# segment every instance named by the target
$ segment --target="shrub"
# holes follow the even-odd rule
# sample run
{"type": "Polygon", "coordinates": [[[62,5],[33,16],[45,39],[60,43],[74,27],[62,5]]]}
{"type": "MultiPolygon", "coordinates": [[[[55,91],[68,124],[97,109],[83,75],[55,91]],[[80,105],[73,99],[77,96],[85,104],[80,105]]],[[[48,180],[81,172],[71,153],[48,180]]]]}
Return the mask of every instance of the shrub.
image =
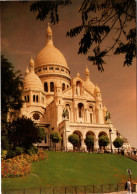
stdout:
{"type": "Polygon", "coordinates": [[[16,147],[15,151],[16,155],[20,155],[24,153],[24,149],[21,147],[16,147]]]}
{"type": "Polygon", "coordinates": [[[7,154],[7,150],[2,150],[1,158],[2,160],[6,159],[7,154]]]}

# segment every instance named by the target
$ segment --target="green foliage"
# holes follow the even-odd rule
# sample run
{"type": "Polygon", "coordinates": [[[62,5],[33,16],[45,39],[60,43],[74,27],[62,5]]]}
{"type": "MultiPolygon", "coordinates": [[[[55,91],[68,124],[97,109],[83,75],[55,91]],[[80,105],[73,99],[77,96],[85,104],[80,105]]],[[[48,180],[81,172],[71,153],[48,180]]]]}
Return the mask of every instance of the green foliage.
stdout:
{"type": "Polygon", "coordinates": [[[80,140],[79,141],[79,136],[76,134],[71,134],[73,135],[69,135],[68,139],[71,144],[73,145],[73,149],[77,146],[80,140]]]}
{"type": "Polygon", "coordinates": [[[109,139],[108,136],[105,136],[103,135],[99,137],[99,144],[100,148],[102,145],[104,148],[104,152],[105,150],[105,145],[106,147],[109,143],[109,139]]]}
{"type": "Polygon", "coordinates": [[[61,140],[62,139],[59,133],[57,132],[53,132],[50,134],[50,138],[53,143],[54,143],[55,147],[55,152],[56,150],[56,143],[59,143],[61,140]]]}
{"type": "MultiPolygon", "coordinates": [[[[96,0],[81,0],[80,3],[80,7],[78,11],[81,19],[81,24],[69,30],[66,35],[72,38],[82,34],[82,37],[79,43],[79,47],[78,54],[87,54],[90,50],[92,55],[88,56],[88,60],[93,62],[93,65],[96,65],[99,71],[104,71],[104,64],[106,63],[104,59],[110,51],[114,54],[125,54],[124,66],[127,65],[127,66],[131,65],[136,55],[136,30],[134,27],[136,24],[136,4],[135,0],[124,0],[120,1],[114,0],[102,0],[104,1],[96,0]],[[111,36],[113,41],[104,47],[104,43],[108,36],[111,36]],[[129,42],[125,43],[120,41],[121,38],[126,40],[129,42]],[[133,25],[130,26],[131,22],[133,25]]],[[[60,1],[50,1],[52,2],[47,1],[43,2],[39,1],[32,3],[30,10],[37,13],[37,19],[44,20],[49,14],[50,18],[50,22],[54,24],[59,22],[59,8],[64,7],[69,5],[74,2],[70,0],[62,0],[60,1]]]]}
{"type": "Polygon", "coordinates": [[[16,147],[15,150],[16,155],[20,155],[24,153],[24,149],[21,147],[16,147]]]}
{"type": "Polygon", "coordinates": [[[123,143],[124,143],[122,138],[118,137],[113,141],[113,146],[114,144],[115,148],[118,148],[118,154],[119,152],[119,148],[122,147],[123,143]]]}
{"type": "Polygon", "coordinates": [[[84,141],[86,145],[89,150],[89,153],[91,148],[91,146],[93,150],[94,142],[94,137],[90,135],[87,135],[85,140],[84,141]]]}
{"type": "Polygon", "coordinates": [[[52,132],[50,135],[50,139],[51,139],[53,143],[59,143],[61,141],[61,137],[59,133],[57,132],[52,132]]]}
{"type": "Polygon", "coordinates": [[[35,154],[39,151],[38,150],[35,146],[32,146],[32,147],[26,150],[26,153],[29,155],[35,154]]]}
{"type": "Polygon", "coordinates": [[[22,107],[23,100],[22,99],[23,84],[22,79],[20,72],[21,71],[14,72],[14,67],[2,54],[1,59],[1,73],[2,71],[1,78],[1,106],[2,120],[6,120],[6,116],[7,114],[11,109],[18,110],[22,107]]]}

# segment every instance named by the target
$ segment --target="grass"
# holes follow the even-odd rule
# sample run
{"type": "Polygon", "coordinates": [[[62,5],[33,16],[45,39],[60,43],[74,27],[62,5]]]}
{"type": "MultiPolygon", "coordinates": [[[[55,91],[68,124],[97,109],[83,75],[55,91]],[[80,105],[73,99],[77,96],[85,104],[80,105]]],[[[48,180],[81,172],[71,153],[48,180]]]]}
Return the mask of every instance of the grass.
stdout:
{"type": "Polygon", "coordinates": [[[125,182],[128,178],[127,168],[130,168],[132,171],[132,179],[137,182],[137,163],[128,158],[124,157],[120,155],[108,154],[95,154],[81,153],[51,152],[47,152],[48,156],[48,160],[38,162],[34,162],[32,166],[32,171],[30,175],[25,177],[15,178],[6,178],[2,179],[2,189],[4,190],[30,188],[37,188],[51,186],[67,186],[88,185],[97,184],[95,185],[102,184],[112,184],[116,183],[125,182]]]}

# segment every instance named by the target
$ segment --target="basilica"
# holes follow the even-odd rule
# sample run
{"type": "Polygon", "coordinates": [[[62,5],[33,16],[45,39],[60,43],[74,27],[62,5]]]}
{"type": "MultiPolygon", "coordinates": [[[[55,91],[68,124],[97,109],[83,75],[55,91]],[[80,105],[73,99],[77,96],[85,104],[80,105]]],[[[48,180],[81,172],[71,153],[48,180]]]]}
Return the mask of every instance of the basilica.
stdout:
{"type": "MultiPolygon", "coordinates": [[[[54,131],[59,132],[62,138],[62,142],[58,143],[58,147],[65,150],[73,149],[72,144],[68,140],[68,136],[72,134],[78,134],[80,139],[79,148],[81,150],[86,150],[86,146],[84,140],[87,135],[91,134],[94,138],[94,150],[99,150],[98,138],[102,135],[107,135],[112,143],[117,136],[117,130],[113,126],[110,120],[110,117],[107,116],[108,112],[106,107],[104,105],[102,100],[100,88],[96,85],[90,80],[90,73],[87,67],[85,69],[85,76],[83,79],[78,72],[75,78],[71,78],[70,74],[70,70],[68,66],[65,58],[61,52],[54,46],[53,41],[53,35],[51,27],[48,25],[46,32],[46,44],[44,48],[39,52],[35,59],[35,61],[31,58],[25,73],[23,97],[25,101],[20,113],[20,116],[23,115],[30,118],[40,126],[44,128],[46,132],[46,137],[43,142],[38,144],[39,147],[49,148],[52,147],[52,143],[50,140],[50,133],[54,131]]],[[[108,147],[109,150],[113,146],[111,142],[108,147]]]]}

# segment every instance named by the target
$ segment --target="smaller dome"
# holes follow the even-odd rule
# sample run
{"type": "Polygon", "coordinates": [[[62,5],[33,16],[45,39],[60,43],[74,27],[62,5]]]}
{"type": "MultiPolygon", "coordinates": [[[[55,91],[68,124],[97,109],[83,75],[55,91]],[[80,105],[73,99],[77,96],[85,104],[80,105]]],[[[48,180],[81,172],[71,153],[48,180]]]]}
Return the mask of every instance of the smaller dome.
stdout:
{"type": "Polygon", "coordinates": [[[31,72],[25,76],[24,81],[24,90],[30,89],[33,90],[43,90],[43,88],[42,83],[40,79],[34,72],[31,72]]]}
{"type": "Polygon", "coordinates": [[[95,85],[89,80],[91,79],[87,79],[85,82],[85,87],[89,92],[94,93],[95,85]]]}
{"type": "Polygon", "coordinates": [[[100,93],[100,90],[98,86],[96,84],[94,92],[99,93],[100,93]]]}

